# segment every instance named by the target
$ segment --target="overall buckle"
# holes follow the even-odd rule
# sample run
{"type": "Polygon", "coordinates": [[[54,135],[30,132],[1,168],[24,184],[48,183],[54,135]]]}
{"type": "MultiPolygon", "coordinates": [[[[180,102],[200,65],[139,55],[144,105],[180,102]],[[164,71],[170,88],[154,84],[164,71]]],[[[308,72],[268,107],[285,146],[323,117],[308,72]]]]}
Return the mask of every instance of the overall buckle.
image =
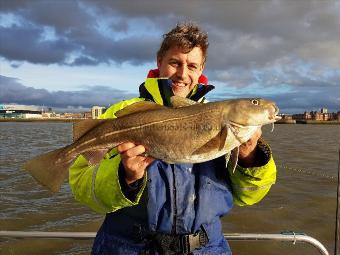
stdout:
{"type": "Polygon", "coordinates": [[[183,254],[188,254],[194,251],[195,250],[200,248],[208,243],[208,239],[206,234],[204,231],[200,231],[194,234],[181,235],[179,241],[180,249],[183,254]]]}

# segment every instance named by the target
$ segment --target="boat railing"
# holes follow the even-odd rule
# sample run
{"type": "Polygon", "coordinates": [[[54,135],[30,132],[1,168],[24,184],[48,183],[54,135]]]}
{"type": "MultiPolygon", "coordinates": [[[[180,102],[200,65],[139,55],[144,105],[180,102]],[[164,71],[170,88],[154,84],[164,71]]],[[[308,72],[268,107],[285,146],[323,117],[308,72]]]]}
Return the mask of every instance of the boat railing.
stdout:
{"type": "MultiPolygon", "coordinates": [[[[283,232],[279,234],[272,234],[250,233],[225,233],[224,236],[228,241],[273,241],[292,242],[292,244],[296,244],[297,242],[306,243],[311,245],[317,249],[321,255],[329,255],[328,251],[321,242],[314,238],[303,233],[296,233],[292,231],[287,232],[283,232]]],[[[96,236],[96,232],[54,232],[32,231],[0,231],[0,238],[60,238],[83,239],[92,239],[96,236]]]]}

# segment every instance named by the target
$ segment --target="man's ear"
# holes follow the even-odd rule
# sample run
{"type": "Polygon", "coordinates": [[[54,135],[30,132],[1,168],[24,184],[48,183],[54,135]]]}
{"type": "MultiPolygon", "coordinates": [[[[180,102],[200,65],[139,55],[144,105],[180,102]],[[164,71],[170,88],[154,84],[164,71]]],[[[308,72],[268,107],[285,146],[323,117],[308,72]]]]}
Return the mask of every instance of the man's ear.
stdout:
{"type": "Polygon", "coordinates": [[[202,75],[205,67],[205,63],[201,64],[203,65],[200,65],[199,75],[202,75]]]}
{"type": "Polygon", "coordinates": [[[201,65],[201,71],[203,74],[203,71],[205,67],[205,60],[201,65]]]}
{"type": "Polygon", "coordinates": [[[159,70],[161,65],[162,59],[162,58],[158,56],[157,57],[157,67],[159,70]]]}

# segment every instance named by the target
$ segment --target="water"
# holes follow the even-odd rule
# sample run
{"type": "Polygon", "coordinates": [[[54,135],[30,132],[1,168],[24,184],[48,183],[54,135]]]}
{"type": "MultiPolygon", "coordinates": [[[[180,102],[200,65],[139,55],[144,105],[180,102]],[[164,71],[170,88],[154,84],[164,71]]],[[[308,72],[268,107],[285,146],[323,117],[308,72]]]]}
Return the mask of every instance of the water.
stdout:
{"type": "MultiPolygon", "coordinates": [[[[244,207],[235,207],[229,215],[223,218],[223,231],[230,233],[279,233],[285,230],[291,230],[305,233],[316,238],[324,244],[331,254],[334,249],[334,239],[336,196],[337,187],[336,182],[338,158],[338,151],[340,144],[340,126],[316,125],[276,125],[273,133],[269,133],[269,128],[264,128],[264,137],[271,145],[278,168],[278,175],[277,182],[262,202],[256,205],[244,207]]],[[[103,216],[93,213],[87,208],[74,201],[67,183],[63,185],[61,191],[54,195],[43,188],[34,181],[30,175],[20,169],[25,161],[33,156],[68,144],[71,140],[71,123],[0,123],[0,230],[41,231],[96,231],[103,220],[103,216]]],[[[0,239],[0,254],[64,254],[71,255],[89,254],[93,241],[40,239],[0,239]]],[[[308,255],[319,254],[316,250],[308,245],[264,241],[260,242],[229,242],[235,255],[262,255],[281,254],[308,255]]]]}

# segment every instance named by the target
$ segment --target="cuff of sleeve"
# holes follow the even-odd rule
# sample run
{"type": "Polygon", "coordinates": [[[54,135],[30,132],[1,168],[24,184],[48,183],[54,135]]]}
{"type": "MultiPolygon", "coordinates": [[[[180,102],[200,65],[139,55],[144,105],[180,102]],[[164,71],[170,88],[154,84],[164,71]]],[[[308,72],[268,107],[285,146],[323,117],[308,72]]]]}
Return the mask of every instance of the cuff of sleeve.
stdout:
{"type": "MultiPolygon", "coordinates": [[[[239,165],[237,165],[236,170],[249,177],[256,179],[260,178],[261,179],[263,178],[262,174],[263,170],[267,170],[269,164],[272,159],[272,152],[270,146],[265,142],[263,138],[258,139],[257,150],[257,166],[251,167],[246,168],[239,165]]],[[[230,168],[229,171],[232,174],[230,171],[230,168]]]]}
{"type": "Polygon", "coordinates": [[[257,167],[244,168],[237,166],[235,173],[232,173],[229,168],[230,178],[232,185],[234,200],[235,204],[242,205],[251,205],[256,203],[260,201],[267,194],[271,187],[276,181],[276,168],[275,164],[269,145],[264,143],[262,139],[260,149],[266,150],[264,152],[269,159],[268,160],[265,165],[257,167]]]}
{"type": "Polygon", "coordinates": [[[144,177],[130,184],[127,184],[125,180],[125,172],[124,167],[122,163],[120,163],[118,172],[121,189],[126,198],[127,198],[132,201],[135,201],[137,196],[139,192],[143,186],[144,181],[144,177]]]}
{"type": "Polygon", "coordinates": [[[130,206],[137,205],[144,189],[146,185],[146,177],[144,179],[142,187],[138,193],[137,193],[135,201],[132,201],[127,198],[122,191],[121,186],[119,182],[119,166],[121,159],[119,154],[113,158],[102,160],[97,172],[95,179],[94,196],[98,203],[100,203],[111,212],[115,211],[122,208],[130,206]]]}

